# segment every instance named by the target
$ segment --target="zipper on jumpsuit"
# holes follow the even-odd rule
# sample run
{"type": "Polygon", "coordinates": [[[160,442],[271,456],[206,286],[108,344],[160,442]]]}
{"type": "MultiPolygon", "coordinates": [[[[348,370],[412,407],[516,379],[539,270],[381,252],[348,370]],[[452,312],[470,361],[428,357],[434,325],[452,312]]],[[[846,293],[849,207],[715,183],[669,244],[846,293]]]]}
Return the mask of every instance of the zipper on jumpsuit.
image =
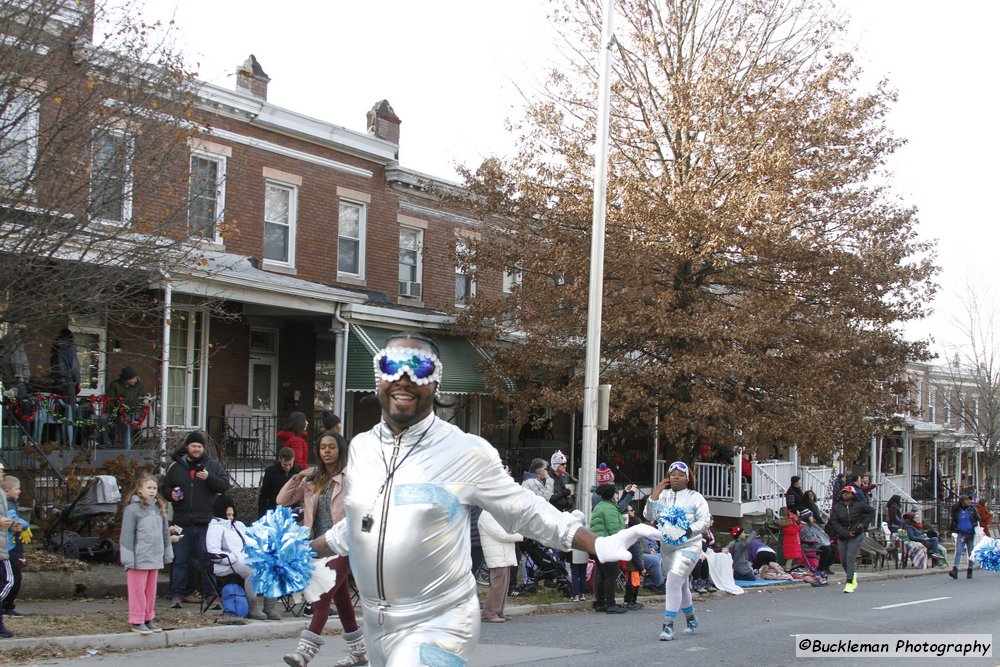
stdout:
{"type": "MultiPolygon", "coordinates": [[[[389,507],[389,499],[393,482],[393,475],[389,475],[386,481],[386,485],[382,497],[382,508],[376,556],[376,568],[377,590],[380,601],[379,607],[379,620],[381,624],[384,609],[390,605],[385,604],[386,598],[384,584],[384,545],[386,534],[386,529],[389,507]]],[[[389,470],[395,470],[396,460],[399,453],[403,432],[394,437],[394,443],[389,465],[389,470]]]]}

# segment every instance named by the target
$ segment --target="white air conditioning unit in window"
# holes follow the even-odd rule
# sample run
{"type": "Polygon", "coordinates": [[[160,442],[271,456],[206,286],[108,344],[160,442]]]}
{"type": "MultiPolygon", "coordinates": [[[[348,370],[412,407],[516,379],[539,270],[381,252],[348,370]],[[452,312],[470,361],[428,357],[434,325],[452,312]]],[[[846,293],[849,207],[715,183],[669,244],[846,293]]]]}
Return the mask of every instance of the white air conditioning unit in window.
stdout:
{"type": "Polygon", "coordinates": [[[419,298],[421,295],[421,283],[413,281],[399,281],[399,292],[400,296],[419,298]]]}

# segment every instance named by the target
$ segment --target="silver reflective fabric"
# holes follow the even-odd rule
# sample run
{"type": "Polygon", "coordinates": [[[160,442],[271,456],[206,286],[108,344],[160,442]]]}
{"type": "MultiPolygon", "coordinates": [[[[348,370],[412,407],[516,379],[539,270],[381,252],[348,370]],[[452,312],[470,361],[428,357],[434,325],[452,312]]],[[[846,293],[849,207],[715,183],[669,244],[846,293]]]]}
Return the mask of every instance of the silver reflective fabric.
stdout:
{"type": "Polygon", "coordinates": [[[336,553],[349,553],[352,571],[360,591],[371,665],[464,665],[478,641],[480,622],[475,580],[472,575],[469,523],[470,505],[478,505],[493,515],[504,528],[567,551],[580,524],[570,513],[563,513],[515,483],[503,470],[497,451],[486,441],[431,416],[407,429],[399,438],[383,423],[353,439],[350,445],[345,499],[346,519],[326,533],[327,542],[336,553]],[[371,515],[370,531],[362,531],[362,520],[371,515]]]}

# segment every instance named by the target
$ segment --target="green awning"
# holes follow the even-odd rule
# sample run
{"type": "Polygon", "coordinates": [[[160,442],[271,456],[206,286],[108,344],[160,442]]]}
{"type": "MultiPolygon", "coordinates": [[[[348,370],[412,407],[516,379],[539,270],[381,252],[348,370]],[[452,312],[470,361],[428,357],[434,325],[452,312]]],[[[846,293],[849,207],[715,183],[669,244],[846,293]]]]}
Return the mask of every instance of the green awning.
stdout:
{"type": "MultiPolygon", "coordinates": [[[[477,367],[487,357],[466,338],[421,331],[432,339],[439,348],[443,371],[441,393],[465,394],[470,393],[487,393],[485,380],[477,367]]],[[[372,356],[383,347],[387,337],[400,331],[364,325],[351,325],[348,344],[347,391],[375,391],[372,356]]]]}

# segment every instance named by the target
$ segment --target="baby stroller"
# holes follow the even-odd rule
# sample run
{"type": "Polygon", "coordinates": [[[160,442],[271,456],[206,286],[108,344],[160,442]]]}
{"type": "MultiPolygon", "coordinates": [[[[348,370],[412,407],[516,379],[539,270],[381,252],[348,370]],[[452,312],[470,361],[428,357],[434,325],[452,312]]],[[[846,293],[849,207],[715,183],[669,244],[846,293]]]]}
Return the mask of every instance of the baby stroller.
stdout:
{"type": "Polygon", "coordinates": [[[111,540],[91,534],[91,523],[99,517],[115,516],[121,497],[116,478],[109,475],[99,475],[88,481],[74,501],[57,512],[55,519],[44,536],[44,545],[46,549],[62,554],[68,558],[74,559],[82,557],[111,562],[117,560],[117,548],[111,540]]]}
{"type": "Polygon", "coordinates": [[[531,588],[538,586],[557,589],[567,596],[571,594],[571,584],[567,574],[566,567],[559,552],[554,549],[545,547],[533,540],[525,539],[522,544],[525,561],[525,575],[528,582],[525,588],[531,588]]]}

